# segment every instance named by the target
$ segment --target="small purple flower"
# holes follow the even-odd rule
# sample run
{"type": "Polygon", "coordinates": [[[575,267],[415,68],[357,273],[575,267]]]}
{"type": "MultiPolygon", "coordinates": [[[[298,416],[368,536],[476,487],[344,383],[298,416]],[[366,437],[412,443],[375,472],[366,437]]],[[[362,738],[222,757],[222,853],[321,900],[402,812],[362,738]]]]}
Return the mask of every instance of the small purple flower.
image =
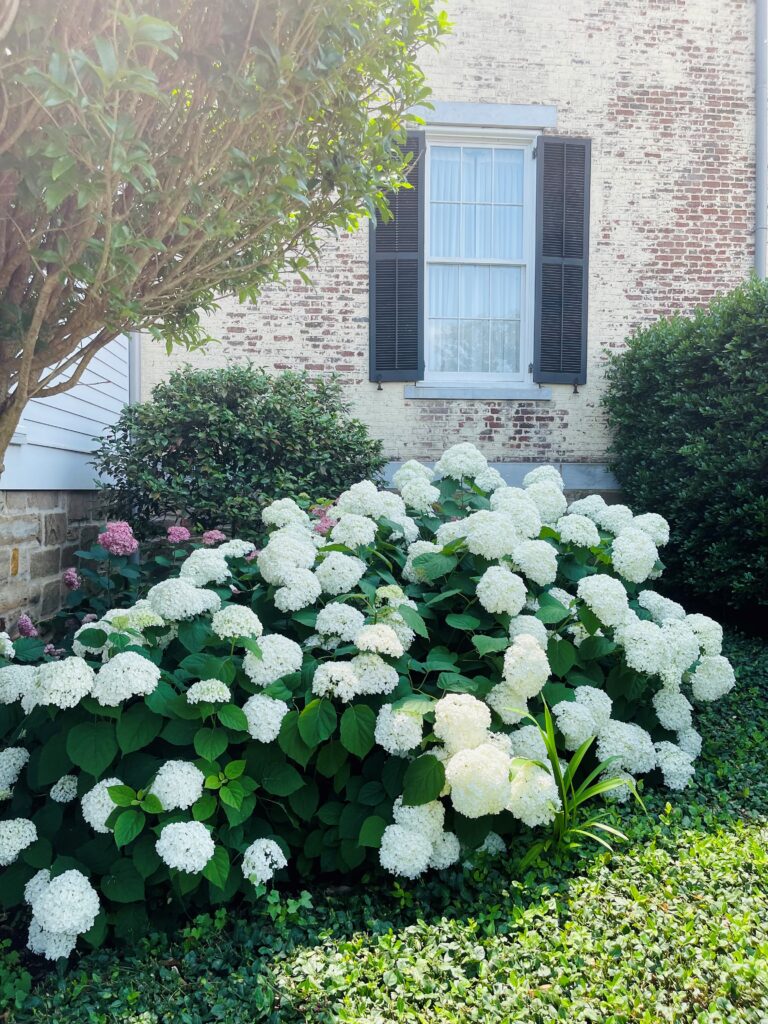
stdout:
{"type": "Polygon", "coordinates": [[[20,636],[25,637],[37,637],[39,634],[31,619],[26,613],[22,613],[17,620],[17,629],[20,636]]]}
{"type": "Polygon", "coordinates": [[[170,543],[174,544],[183,543],[189,541],[191,537],[190,531],[186,527],[175,525],[167,528],[167,538],[170,543]]]}
{"type": "Polygon", "coordinates": [[[81,588],[82,584],[82,580],[77,571],[74,567],[69,567],[63,574],[63,582],[66,588],[71,591],[75,591],[81,588]]]}
{"type": "Polygon", "coordinates": [[[106,531],[98,535],[98,543],[113,556],[122,556],[134,554],[138,547],[138,542],[134,536],[130,524],[124,521],[107,522],[106,531]]]}
{"type": "Polygon", "coordinates": [[[51,642],[44,647],[44,655],[55,657],[59,657],[65,653],[63,648],[56,648],[51,642]]]}
{"type": "Polygon", "coordinates": [[[260,549],[254,548],[252,551],[245,555],[245,561],[250,562],[257,558],[260,553],[260,549]]]}
{"type": "Polygon", "coordinates": [[[204,532],[202,535],[202,541],[204,545],[211,546],[226,541],[226,535],[221,531],[217,529],[212,529],[204,532]]]}
{"type": "Polygon", "coordinates": [[[97,621],[98,617],[95,613],[88,613],[83,616],[82,623],[84,624],[92,622],[97,621]]]}

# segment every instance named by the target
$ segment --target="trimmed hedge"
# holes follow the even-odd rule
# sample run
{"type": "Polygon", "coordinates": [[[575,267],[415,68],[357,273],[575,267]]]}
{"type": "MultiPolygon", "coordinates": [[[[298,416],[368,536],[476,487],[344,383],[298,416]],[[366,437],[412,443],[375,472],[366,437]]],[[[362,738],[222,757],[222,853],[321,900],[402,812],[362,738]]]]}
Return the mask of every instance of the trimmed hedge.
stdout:
{"type": "Polygon", "coordinates": [[[690,317],[663,319],[629,337],[627,350],[613,357],[607,373],[608,390],[603,401],[613,435],[612,466],[633,508],[662,509],[673,530],[666,560],[666,581],[679,591],[735,608],[768,602],[768,344],[768,282],[751,280],[690,317]]]}

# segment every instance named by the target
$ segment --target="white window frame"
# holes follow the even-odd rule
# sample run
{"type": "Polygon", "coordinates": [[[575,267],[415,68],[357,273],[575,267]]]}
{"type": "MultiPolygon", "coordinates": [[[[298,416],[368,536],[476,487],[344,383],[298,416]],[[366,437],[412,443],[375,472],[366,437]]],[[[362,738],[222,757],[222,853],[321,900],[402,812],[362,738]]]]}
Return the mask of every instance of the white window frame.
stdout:
{"type": "Polygon", "coordinates": [[[470,384],[476,387],[510,384],[532,383],[534,286],[534,270],[536,235],[536,178],[534,151],[538,131],[513,129],[462,128],[439,126],[427,126],[425,134],[426,150],[426,165],[424,179],[424,261],[424,356],[425,360],[424,381],[449,385],[470,384]],[[512,261],[476,258],[430,258],[430,210],[431,149],[435,145],[453,145],[464,146],[473,145],[495,148],[511,148],[523,151],[523,249],[521,259],[512,261]],[[515,375],[494,372],[476,373],[437,371],[430,369],[436,363],[429,330],[429,267],[431,263],[458,264],[479,264],[491,266],[517,266],[521,268],[520,372],[515,375]]]}

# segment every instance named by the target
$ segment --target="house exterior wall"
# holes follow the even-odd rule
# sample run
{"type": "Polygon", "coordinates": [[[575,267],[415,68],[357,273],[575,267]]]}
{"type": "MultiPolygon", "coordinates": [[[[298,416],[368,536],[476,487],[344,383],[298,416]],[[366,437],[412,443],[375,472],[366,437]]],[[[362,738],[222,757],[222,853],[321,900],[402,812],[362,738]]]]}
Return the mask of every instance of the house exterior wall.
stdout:
{"type": "Polygon", "coordinates": [[[545,462],[603,465],[608,442],[600,406],[606,354],[621,347],[630,330],[674,311],[688,312],[745,278],[753,266],[754,148],[753,0],[452,0],[447,7],[455,29],[439,53],[425,53],[424,63],[435,101],[551,105],[557,109],[557,134],[592,138],[588,377],[585,386],[551,385],[549,400],[437,399],[407,398],[403,383],[374,384],[368,381],[368,229],[328,242],[312,289],[293,279],[267,290],[257,305],[226,300],[205,325],[222,342],[203,353],[167,356],[160,347],[144,342],[142,398],[178,364],[221,365],[248,360],[276,371],[287,368],[342,373],[354,411],[384,443],[389,459],[436,458],[445,447],[462,439],[476,442],[492,462],[545,462]]]}

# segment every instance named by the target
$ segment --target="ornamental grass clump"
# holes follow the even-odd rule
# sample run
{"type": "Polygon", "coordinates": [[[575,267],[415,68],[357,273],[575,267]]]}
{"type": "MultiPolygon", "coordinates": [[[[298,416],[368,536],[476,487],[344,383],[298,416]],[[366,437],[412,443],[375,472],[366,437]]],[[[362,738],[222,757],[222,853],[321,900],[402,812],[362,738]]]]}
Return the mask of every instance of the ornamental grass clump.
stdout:
{"type": "Polygon", "coordinates": [[[544,856],[555,845],[621,835],[600,820],[602,800],[628,800],[641,776],[678,791],[687,785],[702,743],[695,724],[696,705],[723,697],[736,683],[718,624],[654,592],[668,531],[662,517],[607,505],[595,495],[567,506],[558,472],[550,466],[532,470],[521,488],[507,487],[473,445],[460,444],[445,452],[434,471],[410,461],[397,472],[395,493],[366,480],[351,487],[322,512],[323,526],[285,497],[263,510],[269,540],[257,554],[249,541],[205,542],[132,607],[109,611],[76,631],[71,654],[20,665],[31,649],[5,642],[0,678],[0,855],[2,900],[30,925],[29,947],[53,959],[69,953],[82,937],[90,945],[173,924],[196,907],[263,899],[264,885],[280,878],[308,881],[385,873],[405,880],[455,865],[476,849],[499,855],[514,844],[544,856]],[[56,918],[43,914],[46,891],[58,894],[56,918]]]}

